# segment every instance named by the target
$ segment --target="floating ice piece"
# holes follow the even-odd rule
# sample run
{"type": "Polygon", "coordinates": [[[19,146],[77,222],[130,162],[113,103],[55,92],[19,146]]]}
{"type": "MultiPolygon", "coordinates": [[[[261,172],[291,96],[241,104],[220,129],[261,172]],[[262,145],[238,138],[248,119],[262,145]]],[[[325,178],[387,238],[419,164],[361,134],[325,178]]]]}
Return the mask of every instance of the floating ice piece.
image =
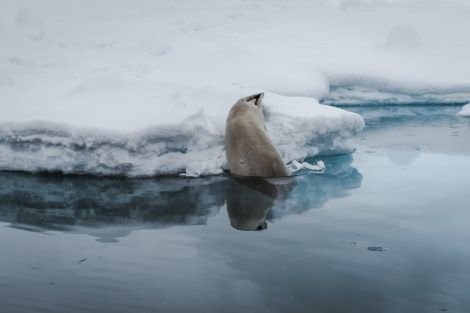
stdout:
{"type": "Polygon", "coordinates": [[[366,248],[368,249],[366,250],[378,252],[383,252],[387,250],[383,247],[379,246],[371,246],[366,248]]]}
{"type": "Polygon", "coordinates": [[[320,160],[316,164],[312,164],[305,162],[301,163],[295,160],[292,161],[292,162],[287,165],[288,170],[291,175],[296,175],[294,174],[298,173],[303,170],[306,170],[310,172],[320,173],[324,173],[326,167],[325,166],[324,162],[320,160]]]}
{"type": "Polygon", "coordinates": [[[458,112],[458,115],[465,116],[470,116],[470,103],[467,104],[462,107],[462,108],[460,112],[458,112]]]}

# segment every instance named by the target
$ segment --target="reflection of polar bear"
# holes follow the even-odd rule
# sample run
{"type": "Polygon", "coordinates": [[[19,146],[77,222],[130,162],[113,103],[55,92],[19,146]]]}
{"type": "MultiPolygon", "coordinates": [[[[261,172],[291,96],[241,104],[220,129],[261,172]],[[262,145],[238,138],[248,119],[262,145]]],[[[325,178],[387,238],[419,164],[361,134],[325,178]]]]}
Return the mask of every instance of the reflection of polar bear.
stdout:
{"type": "Polygon", "coordinates": [[[261,102],[264,94],[263,93],[240,99],[230,110],[227,120],[225,134],[225,148],[228,165],[232,174],[242,176],[271,177],[276,177],[289,176],[288,171],[277,150],[267,135],[265,130],[263,110],[261,102]]]}

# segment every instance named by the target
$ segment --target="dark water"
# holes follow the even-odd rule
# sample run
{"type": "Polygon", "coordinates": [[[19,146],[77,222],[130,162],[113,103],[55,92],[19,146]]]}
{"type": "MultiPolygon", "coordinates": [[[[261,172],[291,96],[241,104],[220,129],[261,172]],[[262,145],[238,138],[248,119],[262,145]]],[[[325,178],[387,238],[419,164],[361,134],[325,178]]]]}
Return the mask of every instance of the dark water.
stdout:
{"type": "Polygon", "coordinates": [[[173,177],[149,179],[121,179],[0,172],[0,312],[429,312],[470,312],[470,205],[470,119],[456,116],[460,108],[451,106],[401,107],[352,107],[366,119],[366,130],[354,139],[358,150],[352,155],[322,158],[328,168],[324,174],[311,174],[267,182],[239,182],[227,176],[191,179],[173,177]]]}

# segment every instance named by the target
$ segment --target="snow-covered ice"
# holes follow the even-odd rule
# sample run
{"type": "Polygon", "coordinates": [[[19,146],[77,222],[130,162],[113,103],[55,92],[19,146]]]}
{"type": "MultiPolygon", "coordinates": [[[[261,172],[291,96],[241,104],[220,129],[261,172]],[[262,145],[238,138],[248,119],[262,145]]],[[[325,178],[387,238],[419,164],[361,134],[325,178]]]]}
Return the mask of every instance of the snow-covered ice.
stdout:
{"type": "MultiPolygon", "coordinates": [[[[226,166],[223,129],[225,118],[218,120],[200,111],[177,123],[150,126],[138,131],[114,131],[97,128],[82,128],[54,122],[33,121],[23,122],[4,122],[0,124],[0,163],[2,169],[30,171],[59,171],[65,173],[87,173],[102,175],[145,176],[178,174],[193,176],[219,174],[226,166]]],[[[333,107],[322,105],[312,99],[279,96],[266,93],[266,106],[270,107],[265,116],[266,126],[286,163],[295,159],[302,159],[313,155],[346,153],[353,149],[348,139],[363,128],[365,122],[359,115],[333,107]]]]}
{"type": "Polygon", "coordinates": [[[465,116],[470,116],[470,103],[467,104],[462,107],[462,108],[460,112],[458,112],[458,115],[465,116]]]}
{"type": "Polygon", "coordinates": [[[298,161],[294,160],[292,162],[287,165],[289,172],[293,174],[298,173],[304,170],[317,173],[324,173],[326,167],[325,166],[324,162],[320,160],[315,164],[313,164],[306,162],[299,163],[298,161]]]}
{"type": "Polygon", "coordinates": [[[64,2],[49,0],[5,0],[0,3],[0,169],[138,176],[177,174],[194,176],[220,173],[225,166],[223,147],[223,131],[228,110],[239,98],[261,91],[265,92],[266,127],[286,163],[310,156],[351,152],[353,147],[348,139],[363,128],[363,120],[359,115],[323,104],[435,103],[468,103],[470,98],[470,41],[466,40],[470,22],[470,4],[462,0],[329,0],[264,1],[254,0],[150,1],[72,0],[64,2]]]}

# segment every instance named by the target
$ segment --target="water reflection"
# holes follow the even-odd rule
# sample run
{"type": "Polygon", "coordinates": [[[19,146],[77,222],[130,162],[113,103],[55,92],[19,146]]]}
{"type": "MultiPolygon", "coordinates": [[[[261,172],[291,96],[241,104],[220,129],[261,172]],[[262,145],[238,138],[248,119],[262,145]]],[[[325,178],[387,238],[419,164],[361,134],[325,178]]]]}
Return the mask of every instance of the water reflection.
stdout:
{"type": "Polygon", "coordinates": [[[263,230],[267,228],[267,214],[275,204],[275,200],[285,201],[289,196],[296,184],[296,180],[293,176],[288,178],[266,179],[232,179],[227,194],[227,209],[232,227],[239,230],[263,230]]]}
{"type": "Polygon", "coordinates": [[[109,225],[133,225],[148,224],[154,227],[165,227],[173,225],[198,225],[207,223],[207,219],[218,213],[219,209],[225,202],[225,177],[213,177],[201,179],[188,179],[173,177],[153,179],[126,179],[52,175],[31,175],[20,173],[12,173],[2,172],[0,176],[0,219],[14,224],[29,225],[42,229],[63,230],[69,229],[74,225],[97,227],[109,225]]]}
{"type": "Polygon", "coordinates": [[[416,149],[409,149],[398,147],[399,148],[391,149],[387,150],[387,155],[390,161],[395,164],[398,165],[407,166],[412,164],[420,155],[420,151],[416,149]]]}
{"type": "MultiPolygon", "coordinates": [[[[0,172],[0,221],[8,222],[13,227],[36,231],[51,230],[76,230],[92,234],[94,229],[101,229],[105,226],[124,226],[156,228],[177,225],[203,225],[226,204],[231,224],[235,229],[265,229],[268,221],[272,222],[290,214],[297,214],[313,208],[319,207],[331,199],[347,195],[349,189],[360,187],[362,176],[355,168],[351,167],[352,159],[350,155],[323,159],[327,167],[325,173],[320,175],[305,175],[283,180],[255,181],[241,181],[225,176],[191,179],[175,177],[148,179],[127,179],[50,175],[33,175],[22,173],[0,172]]],[[[121,231],[119,236],[125,236],[129,231],[121,231]]],[[[112,237],[103,240],[112,241],[112,237]]]]}

